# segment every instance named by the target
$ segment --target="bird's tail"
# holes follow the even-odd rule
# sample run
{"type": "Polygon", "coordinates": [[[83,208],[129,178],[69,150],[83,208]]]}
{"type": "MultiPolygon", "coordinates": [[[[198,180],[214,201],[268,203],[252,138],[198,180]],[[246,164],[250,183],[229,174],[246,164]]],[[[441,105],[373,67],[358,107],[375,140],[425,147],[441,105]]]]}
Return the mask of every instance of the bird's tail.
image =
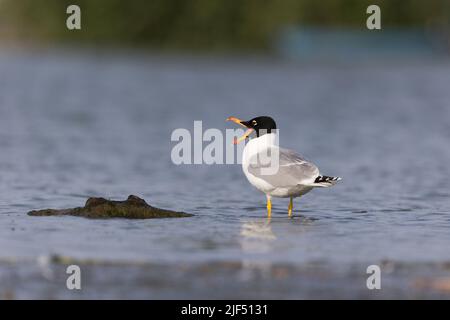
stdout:
{"type": "Polygon", "coordinates": [[[324,176],[319,176],[315,179],[314,184],[314,186],[319,187],[329,187],[334,185],[342,178],[338,177],[324,176]]]}

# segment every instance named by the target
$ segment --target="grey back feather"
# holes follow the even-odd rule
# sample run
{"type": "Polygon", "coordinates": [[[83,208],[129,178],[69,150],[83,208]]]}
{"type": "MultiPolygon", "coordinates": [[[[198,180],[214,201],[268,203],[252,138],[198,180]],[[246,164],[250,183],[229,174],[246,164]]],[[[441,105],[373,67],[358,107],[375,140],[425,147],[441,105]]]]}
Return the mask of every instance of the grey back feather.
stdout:
{"type": "Polygon", "coordinates": [[[294,151],[292,150],[275,147],[272,146],[270,151],[263,150],[250,159],[250,164],[248,168],[249,173],[265,181],[275,187],[292,187],[298,185],[313,185],[316,178],[319,174],[319,169],[312,163],[308,161],[294,151]],[[270,156],[270,152],[276,152],[277,148],[279,151],[279,167],[277,172],[269,175],[267,173],[267,168],[271,165],[265,161],[260,161],[260,158],[267,159],[268,156],[261,156],[261,152],[267,152],[270,156]]]}

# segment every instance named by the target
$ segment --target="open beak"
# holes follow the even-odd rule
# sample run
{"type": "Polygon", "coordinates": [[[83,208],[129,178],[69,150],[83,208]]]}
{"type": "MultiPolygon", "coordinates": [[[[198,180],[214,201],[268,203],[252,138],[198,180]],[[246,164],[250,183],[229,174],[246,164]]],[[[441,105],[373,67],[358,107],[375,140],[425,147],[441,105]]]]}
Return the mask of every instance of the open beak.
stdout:
{"type": "Polygon", "coordinates": [[[252,128],[247,126],[245,121],[239,119],[234,117],[229,117],[225,120],[228,121],[232,121],[248,129],[242,136],[238,138],[236,136],[234,139],[233,144],[237,145],[239,143],[243,141],[248,138],[248,136],[255,130],[252,128]]]}

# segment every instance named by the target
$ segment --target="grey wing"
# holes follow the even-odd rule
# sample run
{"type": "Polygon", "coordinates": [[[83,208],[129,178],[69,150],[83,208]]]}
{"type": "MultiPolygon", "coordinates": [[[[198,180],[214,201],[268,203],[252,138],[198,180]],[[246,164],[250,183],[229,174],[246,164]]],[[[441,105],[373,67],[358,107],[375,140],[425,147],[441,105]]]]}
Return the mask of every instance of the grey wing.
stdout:
{"type": "Polygon", "coordinates": [[[277,171],[272,174],[267,174],[267,170],[265,172],[263,169],[268,167],[268,165],[264,166],[258,161],[252,161],[248,168],[249,173],[250,173],[265,181],[275,187],[290,187],[298,185],[312,185],[317,176],[319,176],[319,169],[312,163],[308,161],[292,150],[279,148],[279,166],[277,171]]]}

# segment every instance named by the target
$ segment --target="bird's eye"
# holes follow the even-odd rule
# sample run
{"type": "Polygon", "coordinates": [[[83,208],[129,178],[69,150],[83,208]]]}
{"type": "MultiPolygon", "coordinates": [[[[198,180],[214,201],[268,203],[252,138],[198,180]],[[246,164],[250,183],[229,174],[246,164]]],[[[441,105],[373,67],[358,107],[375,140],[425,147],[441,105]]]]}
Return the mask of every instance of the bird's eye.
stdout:
{"type": "Polygon", "coordinates": [[[257,125],[257,121],[255,120],[253,120],[252,123],[255,127],[257,125]]]}

